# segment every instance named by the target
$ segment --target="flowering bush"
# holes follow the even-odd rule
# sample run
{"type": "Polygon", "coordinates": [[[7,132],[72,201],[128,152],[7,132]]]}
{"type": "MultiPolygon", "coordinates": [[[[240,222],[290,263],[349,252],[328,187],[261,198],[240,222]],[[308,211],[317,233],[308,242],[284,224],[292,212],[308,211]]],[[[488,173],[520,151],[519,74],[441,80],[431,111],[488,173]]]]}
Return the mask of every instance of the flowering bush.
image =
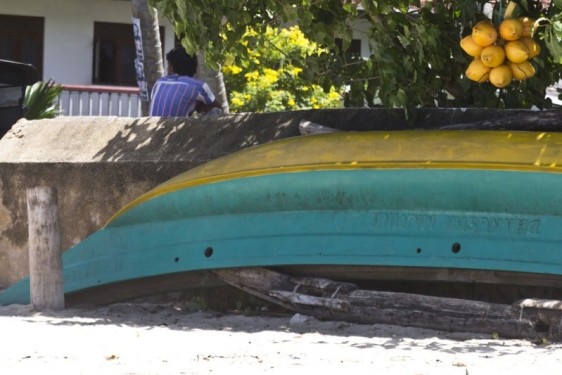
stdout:
{"type": "Polygon", "coordinates": [[[293,26],[287,29],[277,29],[268,27],[265,33],[261,35],[249,28],[240,42],[243,47],[247,49],[249,59],[238,60],[234,54],[227,56],[226,63],[222,70],[224,75],[225,84],[229,93],[230,111],[235,112],[267,112],[302,109],[336,108],[343,106],[341,95],[333,86],[326,90],[309,78],[302,76],[308,60],[325,52],[314,43],[310,42],[297,27],[293,26]]]}

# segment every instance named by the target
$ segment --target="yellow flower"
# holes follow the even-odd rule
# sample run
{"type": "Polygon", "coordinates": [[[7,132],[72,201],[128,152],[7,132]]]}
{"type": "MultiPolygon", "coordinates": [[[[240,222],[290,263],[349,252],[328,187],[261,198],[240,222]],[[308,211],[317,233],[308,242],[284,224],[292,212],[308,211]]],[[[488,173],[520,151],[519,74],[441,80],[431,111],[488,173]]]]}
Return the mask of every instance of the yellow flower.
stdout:
{"type": "Polygon", "coordinates": [[[340,94],[337,92],[332,90],[332,91],[329,92],[328,97],[331,100],[336,100],[340,99],[340,94]]]}
{"type": "Polygon", "coordinates": [[[261,55],[261,53],[259,51],[255,50],[248,49],[248,52],[249,56],[256,57],[260,57],[261,55]]]}
{"type": "Polygon", "coordinates": [[[254,81],[258,79],[259,77],[259,73],[258,71],[254,71],[252,72],[247,73],[243,76],[249,81],[254,81]]]}
{"type": "Polygon", "coordinates": [[[292,71],[291,72],[292,75],[295,76],[299,74],[299,73],[303,71],[303,69],[297,67],[293,67],[292,71]]]}
{"type": "Polygon", "coordinates": [[[264,69],[264,79],[268,84],[272,84],[278,81],[278,72],[274,70],[270,69],[264,69]]]}
{"type": "Polygon", "coordinates": [[[231,105],[235,106],[236,107],[242,107],[240,106],[244,105],[244,101],[243,101],[237,97],[233,97],[231,100],[231,105]]]}
{"type": "Polygon", "coordinates": [[[244,37],[249,37],[256,36],[258,35],[256,31],[253,29],[248,27],[245,32],[244,37]]]}
{"type": "Polygon", "coordinates": [[[290,98],[287,103],[290,107],[294,107],[295,105],[295,101],[291,98],[290,98]]]}
{"type": "Polygon", "coordinates": [[[240,73],[242,70],[242,68],[235,65],[229,65],[223,67],[223,72],[235,75],[240,73]]]}

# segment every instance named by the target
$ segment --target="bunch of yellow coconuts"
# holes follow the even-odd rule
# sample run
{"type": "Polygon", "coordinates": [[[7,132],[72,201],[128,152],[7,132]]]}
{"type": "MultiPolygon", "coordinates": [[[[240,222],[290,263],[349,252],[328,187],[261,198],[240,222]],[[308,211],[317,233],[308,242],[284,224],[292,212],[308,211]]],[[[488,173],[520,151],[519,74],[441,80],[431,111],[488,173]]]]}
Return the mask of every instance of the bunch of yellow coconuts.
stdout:
{"type": "Polygon", "coordinates": [[[460,47],[469,55],[475,57],[466,70],[466,76],[471,80],[482,83],[488,81],[496,87],[501,88],[507,87],[514,80],[525,80],[535,75],[535,69],[529,60],[540,54],[540,45],[532,39],[534,20],[527,17],[505,18],[497,28],[488,20],[478,22],[472,29],[472,33],[460,40],[460,47]]]}

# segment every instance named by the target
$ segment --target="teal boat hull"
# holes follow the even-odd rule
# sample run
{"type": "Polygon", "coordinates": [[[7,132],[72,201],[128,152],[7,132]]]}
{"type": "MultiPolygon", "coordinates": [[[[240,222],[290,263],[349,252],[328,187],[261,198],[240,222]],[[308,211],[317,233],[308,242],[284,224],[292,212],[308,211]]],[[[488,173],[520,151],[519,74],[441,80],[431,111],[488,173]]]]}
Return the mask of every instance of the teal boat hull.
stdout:
{"type": "MultiPolygon", "coordinates": [[[[562,276],[562,175],[553,169],[481,168],[454,168],[443,165],[438,168],[391,168],[323,169],[303,168],[296,171],[278,171],[220,180],[177,189],[163,189],[120,213],[106,226],[63,254],[65,294],[126,281],[196,271],[238,267],[265,267],[317,265],[339,267],[413,267],[482,270],[562,276]]],[[[0,294],[0,304],[29,304],[29,279],[24,279],[0,294]]]]}

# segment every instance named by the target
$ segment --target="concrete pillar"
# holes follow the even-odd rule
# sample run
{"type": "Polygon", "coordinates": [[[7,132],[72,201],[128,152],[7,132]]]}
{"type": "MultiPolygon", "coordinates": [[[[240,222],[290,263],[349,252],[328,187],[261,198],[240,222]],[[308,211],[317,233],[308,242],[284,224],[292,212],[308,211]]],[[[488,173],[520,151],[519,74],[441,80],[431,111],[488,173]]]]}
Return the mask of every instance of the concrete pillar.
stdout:
{"type": "Polygon", "coordinates": [[[60,246],[60,232],[59,227],[57,193],[55,188],[39,186],[27,188],[27,199],[29,246],[30,292],[30,301],[36,310],[50,309],[55,310],[64,310],[64,291],[62,265],[62,258],[60,246]]]}

